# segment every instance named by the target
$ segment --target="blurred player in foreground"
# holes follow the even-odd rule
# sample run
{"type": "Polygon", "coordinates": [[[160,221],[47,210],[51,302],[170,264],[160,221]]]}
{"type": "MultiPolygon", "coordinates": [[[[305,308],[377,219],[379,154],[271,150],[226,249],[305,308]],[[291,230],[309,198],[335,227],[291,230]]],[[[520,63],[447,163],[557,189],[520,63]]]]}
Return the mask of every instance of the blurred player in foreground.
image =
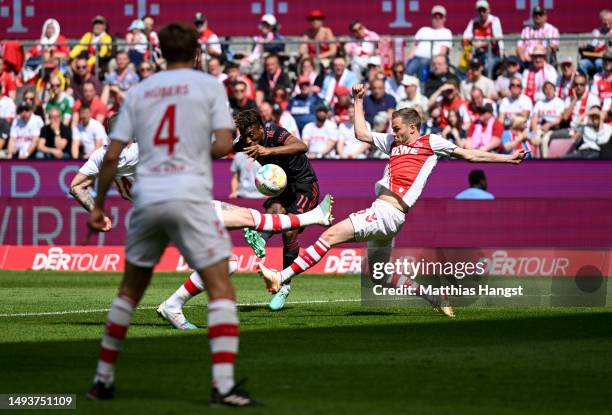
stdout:
{"type": "MultiPolygon", "coordinates": [[[[217,218],[226,229],[232,230],[249,228],[274,232],[280,232],[317,224],[323,226],[330,226],[333,220],[332,211],[333,197],[326,195],[320,205],[314,209],[303,214],[265,214],[253,209],[241,207],[231,204],[214,200],[212,202],[217,218]]],[[[158,314],[179,329],[197,329],[197,327],[188,321],[182,312],[185,303],[205,290],[205,285],[198,273],[194,271],[184,283],[170,297],[160,304],[157,310],[158,314]]],[[[74,177],[70,186],[70,194],[89,212],[94,208],[94,200],[90,190],[98,177],[104,156],[109,146],[105,145],[95,151],[74,177]]],[[[129,142],[120,154],[116,173],[113,179],[122,198],[131,202],[132,198],[131,190],[136,176],[136,169],[138,162],[138,143],[129,142]]],[[[233,256],[229,262],[229,275],[233,274],[239,266],[233,256]]],[[[112,220],[105,216],[105,226],[102,230],[106,233],[112,229],[112,220]]],[[[114,119],[108,123],[112,126],[114,119]]],[[[261,253],[255,252],[261,258],[261,253]]]]}
{"type": "MultiPolygon", "coordinates": [[[[418,199],[438,159],[442,157],[453,157],[472,162],[496,162],[518,164],[522,162],[526,155],[526,151],[520,150],[510,156],[460,148],[438,135],[432,134],[420,136],[421,119],[416,110],[406,108],[394,112],[392,116],[392,134],[374,133],[368,130],[364,117],[363,100],[366,89],[363,84],[353,86],[353,93],[355,100],[355,118],[354,125],[356,138],[365,143],[373,144],[377,149],[390,156],[383,178],[376,185],[377,200],[369,208],[352,214],[346,219],[334,225],[324,232],[316,243],[307,248],[291,265],[279,272],[260,265],[260,272],[270,292],[277,292],[284,282],[314,266],[332,247],[343,243],[357,241],[368,241],[368,266],[371,271],[375,263],[387,263],[390,258],[394,237],[400,232],[405,220],[405,216],[418,199]]],[[[437,309],[449,316],[454,316],[454,312],[447,299],[440,296],[424,295],[421,291],[417,282],[405,276],[393,274],[387,276],[385,283],[391,287],[411,286],[437,309]]]]}
{"type": "MultiPolygon", "coordinates": [[[[234,143],[234,151],[239,152],[243,151],[250,157],[258,161],[263,165],[272,163],[280,166],[287,173],[287,187],[280,195],[267,199],[264,203],[264,207],[268,213],[281,213],[302,214],[316,208],[319,198],[319,187],[316,175],[306,155],[308,148],[306,144],[283,128],[272,124],[264,124],[261,115],[255,110],[248,110],[240,113],[236,118],[236,122],[240,135],[234,143]]],[[[283,267],[287,267],[298,257],[300,249],[298,238],[299,230],[283,232],[283,267]]],[[[291,290],[288,279],[275,294],[268,307],[273,310],[281,310],[291,290]]],[[[253,244],[252,236],[253,232],[247,230],[244,235],[249,243],[253,244]]],[[[264,238],[269,238],[271,233],[263,233],[264,238]]]]}
{"type": "Polygon", "coordinates": [[[229,113],[227,97],[222,86],[213,77],[193,69],[199,47],[196,31],[185,24],[170,24],[159,32],[161,51],[168,64],[167,70],[153,75],[127,92],[102,165],[97,196],[88,224],[92,230],[102,231],[108,226],[104,209],[106,195],[113,180],[122,151],[133,137],[139,145],[138,179],[134,187],[134,208],[126,240],[126,260],[124,276],[117,295],[109,311],[93,385],[88,394],[89,399],[109,399],[113,398],[114,366],[128,329],[134,311],[151,279],[153,269],[170,240],[175,244],[191,268],[197,270],[206,286],[209,297],[208,312],[208,334],[211,350],[213,392],[210,404],[232,406],[250,406],[258,404],[234,381],[234,364],[238,350],[239,326],[234,290],[228,272],[228,259],[231,255],[231,243],[227,232],[216,217],[212,203],[212,158],[221,158],[231,151],[234,125],[229,113]],[[217,140],[211,142],[213,132],[217,140]]]}

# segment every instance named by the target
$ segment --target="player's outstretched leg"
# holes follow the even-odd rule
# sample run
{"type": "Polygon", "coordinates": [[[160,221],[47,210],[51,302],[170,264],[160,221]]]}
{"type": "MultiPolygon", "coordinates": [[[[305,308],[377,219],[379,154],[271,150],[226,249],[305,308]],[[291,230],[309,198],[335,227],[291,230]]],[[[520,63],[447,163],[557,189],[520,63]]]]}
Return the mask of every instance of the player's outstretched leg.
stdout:
{"type": "Polygon", "coordinates": [[[269,292],[275,293],[279,291],[283,283],[288,281],[294,276],[304,272],[318,263],[332,247],[344,243],[349,242],[354,240],[354,230],[353,225],[350,219],[345,219],[326,230],[313,245],[309,246],[306,250],[302,251],[292,264],[281,271],[276,271],[268,268],[262,264],[259,265],[259,272],[264,281],[269,292]]]}
{"type": "Polygon", "coordinates": [[[134,311],[151,279],[152,273],[152,268],[146,268],[138,267],[126,262],[126,270],[117,296],[113,301],[107,317],[104,334],[102,338],[98,363],[92,386],[87,394],[87,398],[93,400],[103,400],[112,399],[114,394],[114,366],[126,335],[134,311]]]}
{"type": "MultiPolygon", "coordinates": [[[[160,317],[166,320],[174,327],[181,330],[196,330],[198,327],[188,321],[183,312],[184,305],[191,299],[206,290],[205,284],[197,272],[193,272],[185,282],[167,299],[158,306],[157,312],[160,317]]],[[[233,256],[229,261],[228,269],[230,277],[238,269],[237,256],[233,256]]]]}

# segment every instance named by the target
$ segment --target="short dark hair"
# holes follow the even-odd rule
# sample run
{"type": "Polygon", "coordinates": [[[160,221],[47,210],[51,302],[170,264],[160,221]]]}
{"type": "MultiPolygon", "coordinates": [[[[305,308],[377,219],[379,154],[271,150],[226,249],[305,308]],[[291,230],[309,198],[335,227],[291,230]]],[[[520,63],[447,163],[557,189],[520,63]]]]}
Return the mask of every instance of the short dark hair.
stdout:
{"type": "Polygon", "coordinates": [[[417,111],[413,108],[403,108],[392,113],[392,119],[397,118],[401,118],[402,122],[406,124],[415,124],[417,129],[420,129],[421,121],[421,117],[417,111]]]}
{"type": "Polygon", "coordinates": [[[459,85],[458,81],[454,78],[450,78],[443,83],[446,84],[454,85],[455,89],[459,89],[459,85]]]}
{"type": "Polygon", "coordinates": [[[170,23],[162,28],[159,33],[159,41],[162,54],[168,63],[184,62],[183,63],[192,61],[195,57],[196,51],[199,47],[197,31],[192,27],[183,23],[170,23]]]}
{"type": "Polygon", "coordinates": [[[79,109],[79,113],[80,112],[84,110],[90,110],[90,105],[85,103],[82,103],[82,104],[79,109]]]}
{"type": "Polygon", "coordinates": [[[229,72],[229,70],[234,69],[240,70],[240,65],[235,62],[228,62],[225,66],[225,72],[229,72]]]}
{"type": "Polygon", "coordinates": [[[241,133],[245,133],[249,128],[257,126],[264,126],[263,121],[259,112],[255,109],[250,109],[241,112],[236,116],[235,121],[236,125],[238,129],[241,133]]]}
{"type": "Polygon", "coordinates": [[[129,56],[128,52],[124,50],[121,50],[117,52],[115,56],[116,57],[120,55],[124,55],[128,57],[129,57],[129,56]]]}
{"type": "Polygon", "coordinates": [[[234,87],[238,85],[242,85],[246,88],[248,88],[248,87],[246,82],[242,80],[238,80],[234,85],[234,87]]]}
{"type": "Polygon", "coordinates": [[[349,31],[352,31],[354,26],[361,23],[361,21],[356,19],[354,20],[352,20],[349,25],[349,31]]]}
{"type": "Polygon", "coordinates": [[[469,174],[468,178],[469,182],[469,185],[472,187],[479,184],[482,180],[486,180],[486,178],[485,174],[483,170],[478,169],[476,170],[472,170],[469,174]]]}

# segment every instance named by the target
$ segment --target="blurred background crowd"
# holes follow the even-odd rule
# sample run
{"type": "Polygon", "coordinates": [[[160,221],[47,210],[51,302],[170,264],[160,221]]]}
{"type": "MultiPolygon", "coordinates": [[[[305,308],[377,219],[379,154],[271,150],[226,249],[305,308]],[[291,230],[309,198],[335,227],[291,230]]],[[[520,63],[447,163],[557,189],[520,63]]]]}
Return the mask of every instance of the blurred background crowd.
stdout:
{"type": "MultiPolygon", "coordinates": [[[[412,106],[423,115],[422,134],[438,133],[460,146],[505,154],[524,147],[532,158],[611,158],[612,44],[612,10],[599,11],[599,23],[587,40],[571,50],[561,47],[559,29],[548,21],[550,11],[538,7],[511,47],[503,30],[503,23],[486,0],[476,1],[474,18],[467,22],[464,32],[455,37],[445,25],[449,17],[444,6],[438,4],[431,9],[431,26],[420,27],[412,37],[384,37],[368,29],[368,21],[352,21],[341,37],[325,25],[326,14],[314,9],[306,17],[310,27],[300,40],[285,38],[274,14],[262,15],[257,34],[242,46],[219,36],[202,12],[191,17],[201,39],[201,67],[225,86],[233,115],[250,108],[258,108],[265,122],[278,124],[308,143],[308,157],[319,159],[360,159],[385,157],[354,138],[351,87],[361,81],[369,86],[365,104],[366,119],[374,132],[390,132],[390,117],[394,110],[412,106]],[[390,63],[383,54],[393,49],[397,52],[390,63]]],[[[29,159],[84,159],[107,141],[106,122],[119,109],[127,90],[165,67],[156,32],[156,21],[151,15],[133,21],[124,33],[110,35],[107,21],[102,15],[93,17],[90,31],[71,41],[62,36],[60,22],[49,18],[41,29],[40,40],[2,42],[0,56],[0,158],[29,159]]]]}

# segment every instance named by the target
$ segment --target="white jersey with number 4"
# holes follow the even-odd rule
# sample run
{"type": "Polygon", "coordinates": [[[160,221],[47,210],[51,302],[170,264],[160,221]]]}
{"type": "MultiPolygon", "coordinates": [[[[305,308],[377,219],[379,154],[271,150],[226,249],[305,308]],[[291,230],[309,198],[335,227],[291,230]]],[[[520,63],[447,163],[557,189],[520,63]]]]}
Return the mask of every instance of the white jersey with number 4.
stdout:
{"type": "MultiPolygon", "coordinates": [[[[119,192],[124,199],[132,201],[131,189],[135,179],[136,171],[136,167],[138,163],[138,144],[132,143],[121,152],[118,163],[117,170],[114,180],[119,192]]],[[[79,170],[78,172],[90,177],[96,177],[99,175],[104,157],[109,145],[104,145],[93,152],[85,164],[79,170]]]]}
{"type": "Polygon", "coordinates": [[[111,134],[111,139],[126,142],[133,137],[139,145],[139,163],[137,169],[138,178],[133,189],[134,202],[136,206],[174,200],[185,200],[205,203],[212,199],[211,135],[215,129],[234,129],[225,90],[216,79],[205,73],[190,69],[178,69],[159,72],[127,91],[117,122],[111,134]]]}
{"type": "Polygon", "coordinates": [[[412,207],[422,192],[429,176],[437,163],[438,158],[445,157],[450,157],[457,146],[436,134],[430,134],[420,137],[414,142],[410,144],[400,144],[396,142],[393,134],[372,133],[373,143],[380,150],[390,156],[383,178],[376,185],[376,192],[378,196],[384,187],[400,197],[408,207],[412,207]]]}

